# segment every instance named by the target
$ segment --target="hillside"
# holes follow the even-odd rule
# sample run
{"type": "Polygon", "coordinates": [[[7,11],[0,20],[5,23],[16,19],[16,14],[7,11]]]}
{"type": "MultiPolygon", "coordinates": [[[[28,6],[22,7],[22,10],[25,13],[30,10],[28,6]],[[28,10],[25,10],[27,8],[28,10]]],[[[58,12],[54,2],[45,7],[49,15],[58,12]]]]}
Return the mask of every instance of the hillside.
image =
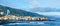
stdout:
{"type": "Polygon", "coordinates": [[[18,16],[36,16],[45,17],[42,15],[40,15],[36,13],[29,12],[24,10],[12,8],[4,6],[1,6],[0,4],[0,9],[3,9],[1,10],[0,11],[6,12],[4,13],[6,14],[7,13],[6,10],[10,10],[11,11],[10,15],[11,14],[18,16]]]}

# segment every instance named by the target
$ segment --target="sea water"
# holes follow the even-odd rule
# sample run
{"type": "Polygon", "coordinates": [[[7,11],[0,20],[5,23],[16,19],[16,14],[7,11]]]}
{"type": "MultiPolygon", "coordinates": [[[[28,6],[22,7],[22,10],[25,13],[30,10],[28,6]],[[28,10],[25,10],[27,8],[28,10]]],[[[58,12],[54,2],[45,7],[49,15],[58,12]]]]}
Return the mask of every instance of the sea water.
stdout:
{"type": "Polygon", "coordinates": [[[15,23],[11,23],[0,25],[3,26],[60,26],[60,21],[22,21],[20,22],[20,21],[15,23]]]}

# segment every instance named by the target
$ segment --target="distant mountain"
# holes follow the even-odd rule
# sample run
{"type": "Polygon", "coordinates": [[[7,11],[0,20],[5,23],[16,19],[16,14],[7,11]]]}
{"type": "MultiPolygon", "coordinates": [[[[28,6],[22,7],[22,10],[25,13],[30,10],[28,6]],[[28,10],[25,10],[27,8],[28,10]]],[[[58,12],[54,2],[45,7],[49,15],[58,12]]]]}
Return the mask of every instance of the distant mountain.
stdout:
{"type": "Polygon", "coordinates": [[[19,9],[12,8],[4,6],[1,6],[0,4],[0,10],[1,8],[3,12],[4,11],[6,14],[7,12],[5,11],[9,9],[11,11],[10,15],[11,14],[18,16],[36,16],[45,17],[43,15],[39,15],[39,14],[26,11],[19,9]]]}
{"type": "Polygon", "coordinates": [[[35,12],[60,12],[60,9],[59,8],[55,8],[45,7],[36,7],[31,9],[30,10],[30,11],[35,12]]]}

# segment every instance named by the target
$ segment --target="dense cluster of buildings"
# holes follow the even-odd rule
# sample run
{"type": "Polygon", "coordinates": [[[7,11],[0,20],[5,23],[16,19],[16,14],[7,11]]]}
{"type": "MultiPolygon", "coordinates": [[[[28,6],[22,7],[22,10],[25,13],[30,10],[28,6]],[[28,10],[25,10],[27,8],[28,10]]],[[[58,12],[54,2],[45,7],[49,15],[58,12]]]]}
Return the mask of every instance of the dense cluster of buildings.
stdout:
{"type": "Polygon", "coordinates": [[[2,16],[1,19],[4,20],[9,20],[7,19],[12,20],[29,20],[27,21],[35,20],[39,20],[37,21],[41,20],[39,21],[43,20],[46,21],[44,20],[48,20],[48,18],[40,17],[36,17],[24,16],[19,16],[9,15],[5,15],[7,16],[2,16]]]}

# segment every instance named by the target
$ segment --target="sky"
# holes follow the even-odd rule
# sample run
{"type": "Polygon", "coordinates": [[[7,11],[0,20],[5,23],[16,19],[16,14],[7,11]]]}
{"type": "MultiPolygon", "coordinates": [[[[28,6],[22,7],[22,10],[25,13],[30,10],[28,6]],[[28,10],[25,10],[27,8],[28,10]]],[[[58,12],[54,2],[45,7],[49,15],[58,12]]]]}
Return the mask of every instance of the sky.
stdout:
{"type": "Polygon", "coordinates": [[[0,0],[0,5],[8,6],[11,7],[19,9],[25,9],[38,7],[47,7],[56,8],[60,8],[60,0],[0,0]]]}
{"type": "MultiPolygon", "coordinates": [[[[58,13],[55,14],[57,14],[60,15],[60,13],[58,12],[60,10],[60,0],[0,0],[0,5],[3,5],[3,6],[8,6],[8,7],[16,8],[16,9],[23,9],[23,10],[27,10],[27,11],[33,11],[35,7],[36,8],[35,11],[36,11],[36,9],[39,10],[39,9],[37,9],[38,7],[42,7],[42,8],[40,8],[40,10],[44,11],[44,12],[42,12],[42,14],[46,14],[45,12],[47,11],[45,10],[46,8],[44,7],[53,8],[48,10],[47,8],[48,12],[49,12],[49,10],[50,10],[50,12],[54,13],[53,11],[58,12],[58,13]],[[53,10],[52,12],[51,10],[53,10]],[[32,9],[33,9],[33,10],[32,9]]],[[[41,14],[41,12],[37,12],[41,14]]],[[[49,13],[49,15],[52,13],[49,13]]],[[[48,13],[47,13],[48,14],[48,13]]],[[[53,15],[54,15],[54,14],[53,15]]]]}

